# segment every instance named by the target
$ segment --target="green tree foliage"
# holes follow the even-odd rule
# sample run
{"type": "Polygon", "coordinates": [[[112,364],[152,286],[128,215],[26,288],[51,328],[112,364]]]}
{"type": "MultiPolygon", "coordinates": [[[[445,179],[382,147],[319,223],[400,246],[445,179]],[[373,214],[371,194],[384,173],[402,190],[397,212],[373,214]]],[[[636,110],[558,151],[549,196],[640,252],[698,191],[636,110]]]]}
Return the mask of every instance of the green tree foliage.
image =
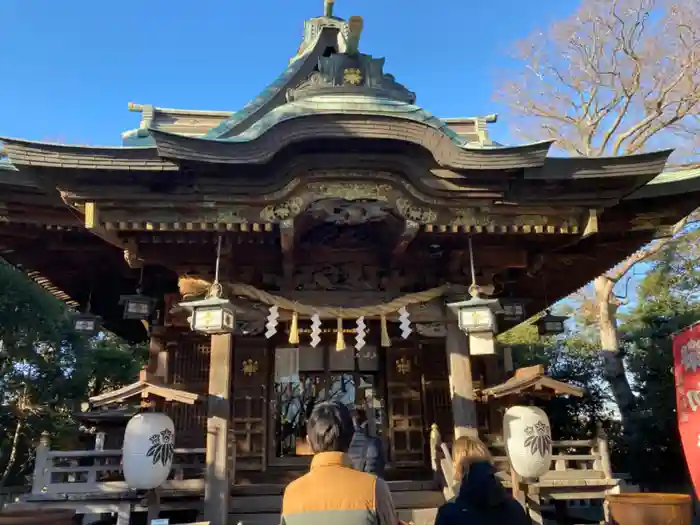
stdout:
{"type": "Polygon", "coordinates": [[[697,244],[700,232],[696,230],[690,232],[670,250],[666,250],[656,258],[639,286],[634,308],[627,314],[621,327],[624,335],[624,348],[628,369],[638,401],[637,417],[640,431],[630,443],[627,469],[634,477],[643,481],[653,489],[660,489],[667,485],[681,483],[686,470],[677,425],[675,406],[675,389],[673,371],[672,335],[700,319],[700,303],[697,296],[700,291],[700,250],[697,244]]]}
{"type": "Polygon", "coordinates": [[[552,337],[540,338],[534,325],[523,324],[501,336],[500,341],[513,349],[515,368],[534,365],[544,365],[548,375],[555,379],[586,389],[584,398],[558,397],[538,403],[549,414],[552,425],[554,439],[583,439],[592,437],[595,431],[596,423],[606,411],[606,403],[609,399],[605,389],[601,374],[600,358],[594,347],[588,339],[575,332],[571,332],[564,337],[552,337]]]}
{"type": "Polygon", "coordinates": [[[131,347],[110,334],[88,339],[74,332],[67,308],[14,268],[0,260],[0,486],[23,484],[31,466],[32,452],[42,432],[49,432],[56,447],[76,446],[79,427],[71,416],[89,396],[133,381],[145,358],[145,348],[131,347]]]}
{"type": "Polygon", "coordinates": [[[582,399],[557,398],[544,405],[552,421],[553,430],[558,438],[577,438],[593,435],[596,420],[604,422],[612,442],[614,471],[630,473],[635,481],[652,490],[679,490],[686,482],[686,469],[677,428],[671,335],[700,319],[700,230],[692,229],[646,263],[644,276],[638,284],[632,302],[621,316],[620,332],[622,341],[621,352],[625,360],[627,375],[636,398],[635,425],[636,431],[631,437],[621,433],[619,419],[614,410],[615,404],[604,376],[594,318],[582,310],[572,311],[573,323],[565,337],[538,339],[535,327],[523,325],[501,336],[501,341],[513,348],[517,367],[545,363],[549,374],[555,378],[586,388],[588,394],[582,399]]]}

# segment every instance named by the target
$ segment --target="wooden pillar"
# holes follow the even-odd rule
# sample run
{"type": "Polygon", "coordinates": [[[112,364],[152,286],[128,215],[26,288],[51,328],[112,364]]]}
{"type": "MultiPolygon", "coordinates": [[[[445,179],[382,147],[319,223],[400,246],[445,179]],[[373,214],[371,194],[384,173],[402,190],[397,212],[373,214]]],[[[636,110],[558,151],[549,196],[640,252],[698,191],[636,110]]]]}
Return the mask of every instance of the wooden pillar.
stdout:
{"type": "Polygon", "coordinates": [[[48,432],[42,432],[39,444],[36,448],[34,472],[32,487],[32,494],[42,494],[46,492],[47,488],[51,481],[51,472],[52,460],[49,456],[50,448],[50,436],[48,432]]]}
{"type": "Polygon", "coordinates": [[[118,504],[117,513],[117,520],[116,525],[129,525],[132,509],[133,504],[129,502],[122,502],[118,504]]]}
{"type": "Polygon", "coordinates": [[[204,517],[212,525],[227,525],[230,494],[228,453],[229,424],[231,411],[230,404],[232,349],[232,334],[211,336],[211,341],[207,430],[204,517]]]}
{"type": "MultiPolygon", "coordinates": [[[[95,451],[103,451],[106,438],[106,433],[102,431],[96,433],[95,437],[94,448],[95,451]]],[[[97,470],[92,471],[88,472],[87,481],[88,483],[93,484],[97,482],[97,470]]],[[[103,464],[103,459],[96,457],[94,460],[94,466],[98,466],[103,464]]]]}
{"type": "MultiPolygon", "coordinates": [[[[487,355],[482,357],[484,364],[484,387],[491,387],[499,384],[505,381],[505,370],[502,368],[497,355],[487,355]]],[[[491,399],[486,402],[486,409],[488,416],[488,435],[495,438],[502,435],[502,421],[503,415],[500,409],[502,404],[496,399],[491,399]]]]}
{"type": "Polygon", "coordinates": [[[453,412],[454,426],[454,439],[463,436],[478,436],[478,427],[470,357],[468,339],[455,322],[447,323],[446,347],[449,371],[450,392],[453,412]]]}
{"type": "MultiPolygon", "coordinates": [[[[150,375],[159,376],[165,373],[164,366],[165,362],[167,359],[167,350],[164,341],[164,327],[156,326],[152,328],[149,346],[149,358],[146,370],[150,375]]],[[[161,378],[165,381],[165,376],[161,378]]]]}

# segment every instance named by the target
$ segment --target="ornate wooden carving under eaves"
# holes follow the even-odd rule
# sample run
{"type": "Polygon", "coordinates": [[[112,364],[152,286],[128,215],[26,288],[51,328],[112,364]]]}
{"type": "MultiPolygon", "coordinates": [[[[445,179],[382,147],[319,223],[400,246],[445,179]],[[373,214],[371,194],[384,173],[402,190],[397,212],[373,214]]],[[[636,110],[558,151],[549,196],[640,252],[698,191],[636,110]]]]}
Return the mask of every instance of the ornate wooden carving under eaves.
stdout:
{"type": "Polygon", "coordinates": [[[340,182],[334,183],[312,182],[307,185],[307,192],[309,200],[314,200],[330,198],[341,198],[349,201],[362,200],[377,200],[387,202],[392,188],[390,184],[376,183],[367,183],[363,182],[355,183],[350,183],[340,182]]]}
{"type": "Polygon", "coordinates": [[[415,205],[407,199],[399,198],[396,202],[396,208],[400,215],[406,219],[421,224],[437,223],[438,215],[437,211],[430,208],[415,205]]]}
{"type": "Polygon", "coordinates": [[[330,182],[310,182],[295,196],[281,203],[267,205],[260,211],[260,217],[263,221],[276,222],[292,219],[305,211],[316,212],[322,212],[332,217],[328,221],[340,224],[355,224],[383,218],[389,210],[388,205],[391,199],[393,189],[390,184],[364,182],[352,183],[330,182]],[[360,203],[364,205],[364,210],[357,206],[351,206],[350,203],[360,203]],[[341,208],[348,208],[344,212],[341,208]]]}
{"type": "Polygon", "coordinates": [[[293,278],[294,289],[299,291],[382,291],[386,289],[388,277],[378,266],[353,262],[334,264],[318,264],[301,265],[296,268],[293,278]]]}
{"type": "Polygon", "coordinates": [[[398,100],[411,104],[415,103],[416,95],[401,84],[396,81],[393,75],[385,74],[383,70],[385,59],[363,54],[352,56],[342,53],[336,53],[328,57],[319,57],[318,71],[314,71],[310,76],[295,87],[287,91],[287,101],[292,101],[323,94],[346,94],[367,95],[379,98],[398,100]]]}
{"type": "Polygon", "coordinates": [[[490,220],[488,216],[482,213],[476,208],[465,208],[461,209],[451,209],[454,218],[450,221],[450,226],[487,226],[490,220]]]}
{"type": "Polygon", "coordinates": [[[286,201],[278,204],[266,206],[260,213],[261,219],[271,222],[277,222],[293,218],[299,215],[305,209],[305,201],[300,197],[293,197],[286,201]]]}
{"type": "Polygon", "coordinates": [[[308,212],[315,218],[331,223],[341,225],[356,225],[383,220],[389,215],[390,211],[385,202],[374,200],[362,200],[350,201],[342,199],[324,199],[313,202],[309,207],[308,212]]]}
{"type": "Polygon", "coordinates": [[[511,231],[541,233],[578,233],[580,226],[579,218],[574,215],[551,215],[520,213],[522,214],[497,214],[482,211],[476,208],[468,208],[456,209],[450,209],[453,217],[448,226],[454,227],[482,229],[489,231],[511,231]]]}

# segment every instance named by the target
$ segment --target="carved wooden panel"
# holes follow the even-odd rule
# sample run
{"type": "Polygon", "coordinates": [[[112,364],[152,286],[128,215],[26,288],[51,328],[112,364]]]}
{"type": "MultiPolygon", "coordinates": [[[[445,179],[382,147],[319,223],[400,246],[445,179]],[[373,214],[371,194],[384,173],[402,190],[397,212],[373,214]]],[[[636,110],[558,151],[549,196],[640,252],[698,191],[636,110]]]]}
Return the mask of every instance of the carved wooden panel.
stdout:
{"type": "Polygon", "coordinates": [[[386,365],[387,369],[387,379],[388,383],[409,384],[415,383],[420,384],[421,372],[420,368],[421,364],[419,357],[419,353],[416,347],[406,345],[400,346],[395,341],[392,346],[387,349],[387,361],[386,365]]]}
{"type": "Polygon", "coordinates": [[[397,347],[393,346],[387,349],[387,406],[389,429],[390,455],[391,463],[395,466],[402,466],[423,465],[425,461],[425,439],[423,415],[423,407],[421,391],[420,356],[417,346],[397,347]]]}
{"type": "Polygon", "coordinates": [[[240,337],[234,342],[233,371],[232,430],[236,440],[237,462],[237,470],[264,470],[266,465],[267,421],[267,389],[269,377],[269,359],[266,340],[261,338],[246,338],[240,337]]]}

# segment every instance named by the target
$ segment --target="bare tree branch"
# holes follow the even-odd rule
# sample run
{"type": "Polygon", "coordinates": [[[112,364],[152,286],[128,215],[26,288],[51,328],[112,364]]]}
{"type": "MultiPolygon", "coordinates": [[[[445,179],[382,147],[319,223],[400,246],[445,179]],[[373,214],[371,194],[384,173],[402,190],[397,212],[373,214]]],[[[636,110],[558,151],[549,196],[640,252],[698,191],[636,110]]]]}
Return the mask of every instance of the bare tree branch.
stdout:
{"type": "Polygon", "coordinates": [[[616,283],[621,279],[637,264],[646,260],[652,257],[660,252],[675,239],[678,234],[688,225],[691,220],[695,222],[695,217],[698,213],[697,211],[678,222],[674,227],[670,236],[653,242],[626,259],[611,272],[607,273],[607,277],[612,283],[616,283]]]}
{"type": "MultiPolygon", "coordinates": [[[[700,152],[700,2],[696,0],[581,0],[579,9],[569,18],[554,23],[545,31],[537,33],[519,43],[516,56],[524,66],[519,75],[504,84],[499,93],[500,98],[518,119],[518,129],[526,140],[553,139],[559,149],[576,155],[595,156],[628,154],[663,148],[675,148],[675,158],[691,159],[700,152]]],[[[617,332],[617,311],[623,300],[614,294],[615,285],[638,263],[648,260],[674,244],[693,217],[687,218],[675,225],[672,236],[654,241],[594,281],[595,299],[583,301],[579,313],[596,321],[606,376],[623,419],[623,428],[632,436],[635,431],[635,397],[626,375],[617,332]]],[[[627,296],[630,279],[629,275],[623,298],[627,296]]]]}
{"type": "Polygon", "coordinates": [[[584,0],[579,9],[572,17],[552,24],[548,29],[520,42],[516,54],[525,67],[517,77],[502,86],[499,95],[521,122],[518,129],[526,139],[555,139],[560,149],[579,155],[594,156],[628,154],[661,147],[676,147],[681,154],[697,154],[700,131],[700,3],[669,0],[584,0]]]}

